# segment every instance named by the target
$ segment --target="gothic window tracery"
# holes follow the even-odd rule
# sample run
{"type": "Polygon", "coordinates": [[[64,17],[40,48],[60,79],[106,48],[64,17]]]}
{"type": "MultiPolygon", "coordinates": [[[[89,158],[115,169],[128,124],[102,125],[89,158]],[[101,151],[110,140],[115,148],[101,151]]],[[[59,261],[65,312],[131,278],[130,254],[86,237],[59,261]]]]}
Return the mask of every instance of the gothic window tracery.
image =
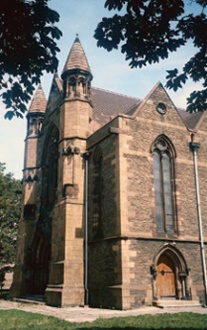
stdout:
{"type": "Polygon", "coordinates": [[[68,97],[79,97],[88,98],[90,95],[90,83],[89,79],[85,76],[81,74],[76,74],[78,75],[72,74],[64,83],[64,88],[65,92],[64,95],[68,97]]]}
{"type": "Polygon", "coordinates": [[[43,121],[43,117],[39,116],[34,115],[36,116],[35,117],[31,117],[28,122],[28,135],[39,135],[40,131],[41,133],[43,121]]]}
{"type": "Polygon", "coordinates": [[[172,144],[168,138],[163,135],[157,138],[154,143],[152,147],[153,163],[154,187],[155,199],[155,206],[156,226],[158,232],[172,233],[176,231],[176,214],[175,191],[175,174],[174,170],[175,154],[175,150],[172,144]]]}

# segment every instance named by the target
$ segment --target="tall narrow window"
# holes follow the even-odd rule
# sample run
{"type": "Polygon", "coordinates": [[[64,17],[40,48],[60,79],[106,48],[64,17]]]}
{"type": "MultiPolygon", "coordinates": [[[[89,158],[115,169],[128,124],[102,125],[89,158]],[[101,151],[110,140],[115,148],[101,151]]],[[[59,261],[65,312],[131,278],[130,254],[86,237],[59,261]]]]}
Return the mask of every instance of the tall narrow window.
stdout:
{"type": "Polygon", "coordinates": [[[158,232],[163,232],[172,233],[176,231],[176,220],[175,197],[175,186],[174,165],[175,151],[173,145],[167,137],[162,135],[157,138],[153,144],[152,148],[153,160],[154,187],[155,195],[155,204],[156,224],[158,232]]]}

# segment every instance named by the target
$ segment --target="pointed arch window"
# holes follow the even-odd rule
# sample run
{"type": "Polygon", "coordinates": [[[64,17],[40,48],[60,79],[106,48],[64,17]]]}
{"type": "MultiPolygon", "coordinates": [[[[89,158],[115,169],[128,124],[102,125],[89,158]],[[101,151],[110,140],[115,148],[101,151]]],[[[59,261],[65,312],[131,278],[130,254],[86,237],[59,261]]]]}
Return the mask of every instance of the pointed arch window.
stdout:
{"type": "Polygon", "coordinates": [[[176,233],[176,214],[175,191],[175,174],[174,169],[175,155],[175,150],[171,142],[167,137],[162,135],[157,138],[153,144],[152,148],[153,162],[154,187],[155,197],[155,209],[157,232],[176,233]]]}

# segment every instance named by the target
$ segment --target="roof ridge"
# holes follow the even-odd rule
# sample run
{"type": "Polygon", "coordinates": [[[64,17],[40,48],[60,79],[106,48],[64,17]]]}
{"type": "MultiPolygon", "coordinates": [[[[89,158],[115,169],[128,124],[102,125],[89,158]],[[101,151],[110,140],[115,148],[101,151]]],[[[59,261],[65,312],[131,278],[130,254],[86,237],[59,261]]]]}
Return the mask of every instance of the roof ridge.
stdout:
{"type": "Polygon", "coordinates": [[[112,94],[114,94],[126,97],[132,99],[141,100],[141,98],[130,96],[122,93],[110,91],[110,90],[105,89],[97,87],[94,87],[93,85],[92,89],[94,89],[106,92],[112,94]]]}

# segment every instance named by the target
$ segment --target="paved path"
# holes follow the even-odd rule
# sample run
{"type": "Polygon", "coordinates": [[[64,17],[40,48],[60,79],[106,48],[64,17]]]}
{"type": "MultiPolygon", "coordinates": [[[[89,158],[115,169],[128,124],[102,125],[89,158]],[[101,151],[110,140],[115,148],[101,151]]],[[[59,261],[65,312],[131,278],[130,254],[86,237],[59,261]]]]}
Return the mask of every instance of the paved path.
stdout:
{"type": "Polygon", "coordinates": [[[143,307],[133,310],[121,311],[104,309],[100,309],[85,307],[70,307],[60,308],[52,307],[44,305],[30,304],[0,300],[0,309],[3,310],[15,309],[29,312],[42,314],[59,318],[72,322],[83,322],[87,321],[91,322],[95,320],[100,317],[103,318],[121,317],[128,316],[133,316],[147,314],[170,313],[185,312],[185,311],[204,314],[207,314],[207,308],[199,307],[177,308],[165,308],[163,309],[155,307],[143,307]]]}

